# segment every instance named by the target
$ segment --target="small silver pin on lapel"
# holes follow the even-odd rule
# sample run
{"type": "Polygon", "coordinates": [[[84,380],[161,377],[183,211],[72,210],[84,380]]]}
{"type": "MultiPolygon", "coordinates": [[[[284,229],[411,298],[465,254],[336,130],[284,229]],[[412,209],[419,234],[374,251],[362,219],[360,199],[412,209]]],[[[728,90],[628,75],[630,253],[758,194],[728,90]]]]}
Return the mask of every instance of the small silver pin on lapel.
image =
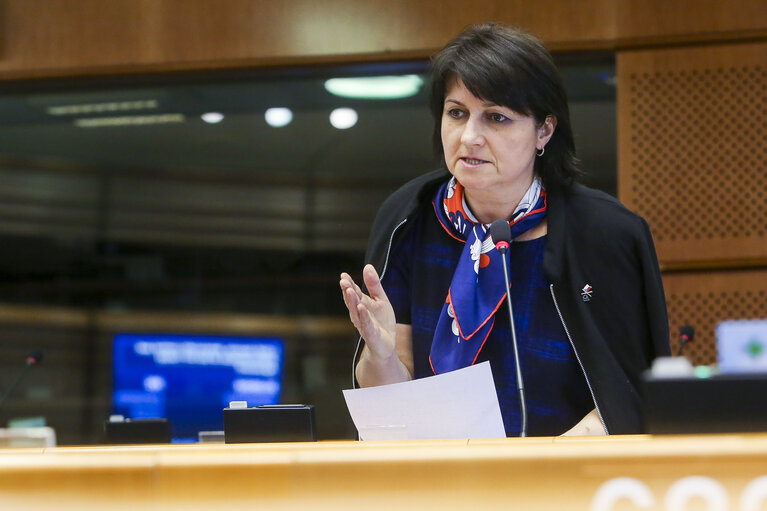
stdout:
{"type": "Polygon", "coordinates": [[[588,302],[590,301],[592,297],[593,289],[589,284],[587,284],[582,288],[581,293],[581,295],[584,302],[588,302]]]}

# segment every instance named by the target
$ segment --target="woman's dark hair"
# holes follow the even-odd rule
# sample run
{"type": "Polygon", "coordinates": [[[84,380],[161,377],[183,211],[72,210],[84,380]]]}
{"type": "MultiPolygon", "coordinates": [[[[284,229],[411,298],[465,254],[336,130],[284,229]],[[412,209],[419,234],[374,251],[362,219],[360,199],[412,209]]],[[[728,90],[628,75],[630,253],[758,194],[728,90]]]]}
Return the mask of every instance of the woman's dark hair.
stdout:
{"type": "Polygon", "coordinates": [[[580,173],[571,126],[566,92],[560,75],[549,52],[541,41],[532,35],[517,29],[491,23],[469,28],[447,44],[431,61],[432,83],[431,108],[435,119],[434,136],[435,151],[441,160],[444,156],[441,138],[441,122],[446,92],[455,81],[460,80],[469,91],[476,97],[511,109],[521,114],[533,117],[537,125],[541,125],[549,115],[556,118],[557,124],[553,135],[545,147],[544,155],[535,159],[535,171],[546,187],[556,183],[570,183],[580,173]]]}

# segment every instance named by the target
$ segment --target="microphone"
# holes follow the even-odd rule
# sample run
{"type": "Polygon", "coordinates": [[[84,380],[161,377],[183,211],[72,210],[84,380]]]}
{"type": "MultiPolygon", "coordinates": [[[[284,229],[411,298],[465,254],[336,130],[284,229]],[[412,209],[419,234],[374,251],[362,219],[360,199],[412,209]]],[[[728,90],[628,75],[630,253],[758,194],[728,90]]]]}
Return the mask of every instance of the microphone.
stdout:
{"type": "Polygon", "coordinates": [[[43,352],[40,350],[34,350],[28,354],[26,360],[26,364],[19,376],[13,383],[5,393],[0,400],[0,409],[2,407],[25,376],[32,366],[38,365],[41,363],[43,356],[43,352]]]}
{"type": "Polygon", "coordinates": [[[490,236],[502,257],[504,278],[506,287],[506,300],[510,322],[510,326],[512,337],[512,344],[514,353],[516,370],[517,384],[520,402],[521,422],[520,437],[526,437],[527,423],[527,416],[526,403],[523,380],[518,351],[518,344],[516,335],[512,304],[509,291],[511,286],[508,270],[508,262],[506,256],[511,240],[511,229],[508,221],[502,220],[496,220],[490,226],[490,236]]]}
{"type": "Polygon", "coordinates": [[[694,327],[689,325],[685,325],[680,328],[680,343],[679,348],[676,355],[681,356],[683,352],[684,348],[688,343],[692,343],[694,336],[694,327]]]}
{"type": "Polygon", "coordinates": [[[491,238],[495,244],[496,248],[501,254],[505,254],[510,246],[511,238],[511,231],[509,223],[503,220],[496,220],[489,227],[491,238]]]}

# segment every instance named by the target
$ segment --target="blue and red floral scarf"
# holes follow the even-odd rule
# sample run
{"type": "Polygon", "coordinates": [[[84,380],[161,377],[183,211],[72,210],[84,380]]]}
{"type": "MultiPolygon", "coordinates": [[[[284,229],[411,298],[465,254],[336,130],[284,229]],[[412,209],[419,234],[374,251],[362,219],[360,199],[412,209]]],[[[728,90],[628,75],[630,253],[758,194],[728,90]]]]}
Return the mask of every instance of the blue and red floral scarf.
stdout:
{"type": "MultiPolygon", "coordinates": [[[[494,325],[495,314],[505,298],[502,258],[489,234],[489,226],[478,222],[471,213],[465,200],[463,186],[453,177],[438,190],[433,202],[437,218],[447,233],[457,241],[465,244],[457,266],[435,331],[430,353],[430,363],[434,373],[438,374],[473,365],[477,358],[494,325]]],[[[540,180],[536,178],[513,213],[510,223],[512,239],[539,224],[546,216],[547,196],[540,180]]]]}

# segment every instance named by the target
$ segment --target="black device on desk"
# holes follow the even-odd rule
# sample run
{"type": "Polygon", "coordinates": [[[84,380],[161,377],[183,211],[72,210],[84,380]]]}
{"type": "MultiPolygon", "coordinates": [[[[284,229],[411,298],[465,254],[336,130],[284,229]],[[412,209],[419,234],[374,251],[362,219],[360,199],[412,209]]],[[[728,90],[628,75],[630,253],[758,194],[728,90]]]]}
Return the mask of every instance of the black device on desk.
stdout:
{"type": "Polygon", "coordinates": [[[644,432],[654,434],[767,432],[767,404],[764,397],[767,393],[767,371],[759,371],[759,353],[751,353],[747,348],[754,344],[761,348],[763,343],[758,340],[764,337],[766,325],[760,326],[761,321],[724,321],[718,325],[716,339],[719,365],[712,368],[708,366],[693,367],[690,361],[681,355],[685,345],[693,342],[694,328],[688,325],[680,327],[679,350],[676,357],[661,357],[653,361],[652,368],[643,375],[642,392],[644,419],[644,432]]]}
{"type": "Polygon", "coordinates": [[[223,410],[223,416],[225,443],[299,442],[317,441],[317,437],[313,406],[300,404],[290,405],[268,405],[249,407],[244,402],[232,402],[229,407],[223,410]]]}
{"type": "Polygon", "coordinates": [[[111,444],[146,444],[167,443],[171,443],[171,422],[164,418],[152,419],[127,419],[120,416],[114,416],[105,422],[104,426],[107,442],[111,444]]]}
{"type": "Polygon", "coordinates": [[[643,379],[644,432],[652,434],[725,433],[736,432],[767,432],[767,374],[762,373],[746,374],[720,374],[702,378],[694,376],[666,377],[654,377],[649,372],[643,379]]]}

